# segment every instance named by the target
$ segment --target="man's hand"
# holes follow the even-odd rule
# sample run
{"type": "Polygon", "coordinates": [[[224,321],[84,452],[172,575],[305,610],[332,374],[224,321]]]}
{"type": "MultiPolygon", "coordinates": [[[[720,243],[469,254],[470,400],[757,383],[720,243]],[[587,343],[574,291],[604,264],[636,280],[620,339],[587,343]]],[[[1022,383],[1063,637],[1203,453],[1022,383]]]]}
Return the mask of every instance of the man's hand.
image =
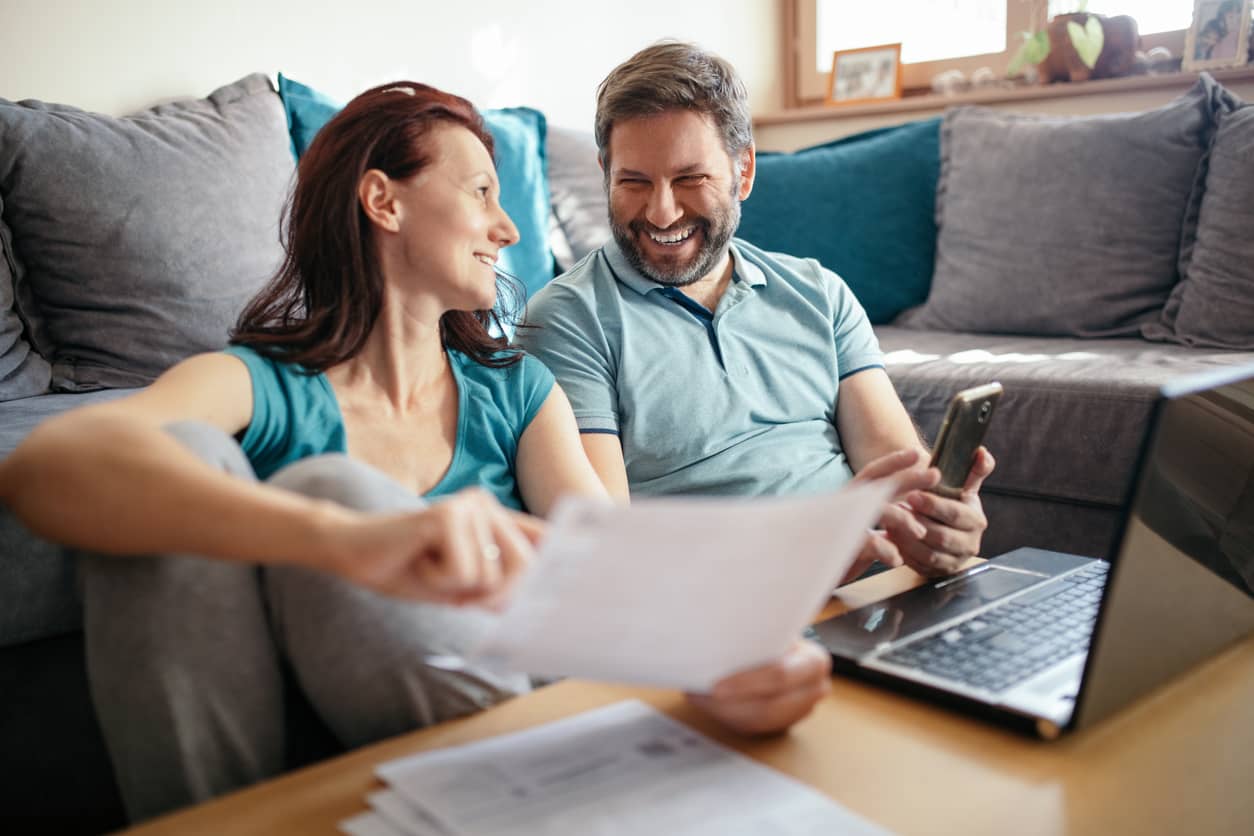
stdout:
{"type": "Polygon", "coordinates": [[[735,732],[748,735],[766,734],[784,731],[810,713],[815,704],[830,691],[831,659],[829,653],[814,642],[799,640],[782,657],[765,665],[731,675],[718,682],[709,694],[686,694],[689,702],[735,732]]]}
{"type": "Polygon", "coordinates": [[[969,558],[979,553],[983,533],[989,525],[978,493],[982,484],[995,468],[995,460],[985,447],[979,447],[960,497],[953,499],[920,490],[912,490],[906,495],[902,508],[908,511],[916,525],[887,527],[887,535],[906,564],[921,574],[932,576],[952,574],[969,558]]]}
{"type": "Polygon", "coordinates": [[[864,482],[884,478],[893,478],[896,484],[890,505],[886,508],[880,520],[881,530],[870,532],[858,556],[840,583],[847,583],[859,577],[876,561],[890,567],[902,566],[903,560],[895,540],[888,535],[888,531],[900,531],[903,539],[920,540],[928,532],[907,507],[897,504],[913,493],[933,487],[941,477],[937,470],[925,466],[924,455],[919,449],[910,448],[889,453],[870,462],[855,475],[853,482],[864,482]]]}

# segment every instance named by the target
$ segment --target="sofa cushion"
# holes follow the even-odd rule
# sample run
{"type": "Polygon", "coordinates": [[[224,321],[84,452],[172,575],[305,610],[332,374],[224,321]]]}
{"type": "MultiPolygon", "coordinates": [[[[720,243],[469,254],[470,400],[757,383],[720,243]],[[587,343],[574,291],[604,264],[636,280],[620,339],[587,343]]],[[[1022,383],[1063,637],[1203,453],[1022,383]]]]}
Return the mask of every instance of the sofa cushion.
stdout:
{"type": "Polygon", "coordinates": [[[931,119],[860,134],[792,153],[759,153],[754,190],[744,204],[738,236],[767,250],[814,258],[840,275],[856,295],[873,323],[888,322],[903,310],[926,300],[932,277],[937,233],[935,218],[936,189],[940,166],[939,119],[931,119]]]}
{"type": "Polygon", "coordinates": [[[945,115],[942,131],[942,167],[937,199],[938,242],[932,289],[925,305],[904,315],[900,323],[922,329],[1043,335],[1110,336],[1139,334],[1141,325],[1156,320],[1178,277],[1177,261],[1187,217],[1201,194],[1194,191],[1200,162],[1210,142],[1217,100],[1229,94],[1205,74],[1189,92],[1164,107],[1141,113],[1072,118],[1028,116],[975,107],[954,108],[945,115]]]}
{"type": "Polygon", "coordinates": [[[301,83],[286,77],[281,73],[278,73],[278,90],[283,103],[292,144],[292,153],[297,160],[302,156],[318,131],[333,115],[341,109],[341,105],[330,97],[301,83]]]}
{"type": "Polygon", "coordinates": [[[0,402],[41,394],[47,390],[51,379],[51,369],[46,360],[32,350],[23,335],[23,328],[14,306],[13,268],[8,258],[12,250],[11,237],[3,222],[3,201],[0,199],[0,402]]]}
{"type": "Polygon", "coordinates": [[[173,102],[120,119],[55,104],[0,102],[0,194],[12,240],[7,256],[16,267],[17,304],[28,325],[31,343],[53,363],[53,387],[66,391],[144,385],[184,356],[224,346],[238,312],[277,268],[283,256],[278,233],[280,211],[293,169],[282,105],[264,75],[253,75],[213,92],[207,99],[173,102]]]}
{"type": "Polygon", "coordinates": [[[547,124],[543,114],[531,108],[516,107],[483,111],[484,120],[494,139],[495,160],[502,186],[501,203],[519,230],[519,241],[501,252],[501,268],[522,280],[528,298],[545,286],[555,275],[553,256],[548,245],[551,205],[547,176],[546,143],[547,124]]]}
{"type": "Polygon", "coordinates": [[[1209,157],[1203,195],[1190,256],[1183,266],[1183,280],[1174,288],[1159,322],[1147,324],[1143,333],[1151,339],[1168,339],[1195,346],[1254,350],[1254,105],[1222,114],[1209,157]]]}
{"type": "MultiPolygon", "coordinates": [[[[0,605],[0,647],[57,635],[77,629],[81,623],[81,613],[75,588],[73,562],[66,549],[35,536],[5,508],[0,507],[0,588],[3,592],[3,601],[0,605]]],[[[115,399],[136,390],[106,390],[81,394],[51,394],[0,403],[0,459],[5,458],[40,421],[72,408],[115,399]]]]}
{"type": "MultiPolygon", "coordinates": [[[[546,122],[542,113],[530,107],[481,110],[486,127],[493,136],[495,162],[501,185],[501,203],[519,230],[521,240],[501,252],[499,263],[501,270],[520,278],[528,298],[554,277],[554,260],[548,245],[550,218],[550,197],[547,179],[546,146],[546,122]]],[[[280,75],[280,90],[292,134],[292,149],[299,159],[316,134],[342,107],[331,98],[305,85],[280,75]]]]}
{"type": "Polygon", "coordinates": [[[598,162],[595,140],[590,131],[550,126],[547,139],[549,182],[553,215],[560,235],[554,236],[559,242],[552,245],[558,270],[566,271],[591,252],[605,244],[611,237],[608,216],[608,205],[603,174],[598,162]]]}
{"type": "Polygon", "coordinates": [[[1126,499],[1147,420],[1162,384],[1181,375],[1254,361],[1254,352],[1211,351],[1128,338],[1095,340],[981,335],[917,331],[888,325],[877,330],[887,369],[906,407],[929,441],[934,439],[949,398],[960,389],[997,379],[1006,389],[985,442],[999,463],[986,484],[990,489],[1007,494],[1117,507],[1126,499]]]}
{"type": "Polygon", "coordinates": [[[989,524],[981,540],[981,556],[993,557],[1023,546],[1027,546],[1093,557],[1108,557],[1120,534],[1123,515],[1121,508],[1103,505],[1088,505],[1067,501],[1005,493],[987,484],[981,492],[981,502],[989,524]]]}

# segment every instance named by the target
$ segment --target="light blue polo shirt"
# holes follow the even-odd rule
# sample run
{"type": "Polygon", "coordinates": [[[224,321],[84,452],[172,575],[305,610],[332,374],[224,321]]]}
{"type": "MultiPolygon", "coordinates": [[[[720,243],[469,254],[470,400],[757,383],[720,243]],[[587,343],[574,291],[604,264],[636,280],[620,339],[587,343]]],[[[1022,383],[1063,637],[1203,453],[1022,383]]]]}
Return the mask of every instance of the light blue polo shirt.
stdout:
{"type": "MultiPolygon", "coordinates": [[[[458,392],[458,424],[453,456],[447,473],[425,496],[432,499],[475,485],[492,493],[503,504],[516,509],[524,507],[516,481],[515,464],[519,439],[553,388],[553,376],[537,359],[524,355],[518,363],[500,368],[485,366],[457,350],[446,349],[458,392]]],[[[266,358],[248,346],[230,346],[224,352],[242,360],[250,373],[253,397],[253,413],[239,443],[260,479],[264,480],[286,465],[313,455],[347,452],[347,439],[338,400],[324,373],[311,373],[297,365],[266,358]]]]}
{"type": "Polygon", "coordinates": [[[844,281],[812,260],[765,252],[736,238],[731,245],[735,276],[712,313],[674,289],[649,280],[633,268],[613,240],[538,293],[529,304],[527,322],[538,327],[521,329],[516,339],[550,368],[572,403],[581,432],[615,432],[621,440],[631,489],[634,494],[776,495],[832,491],[852,477],[834,424],[840,379],[862,370],[883,366],[883,356],[864,311],[844,281]]]}

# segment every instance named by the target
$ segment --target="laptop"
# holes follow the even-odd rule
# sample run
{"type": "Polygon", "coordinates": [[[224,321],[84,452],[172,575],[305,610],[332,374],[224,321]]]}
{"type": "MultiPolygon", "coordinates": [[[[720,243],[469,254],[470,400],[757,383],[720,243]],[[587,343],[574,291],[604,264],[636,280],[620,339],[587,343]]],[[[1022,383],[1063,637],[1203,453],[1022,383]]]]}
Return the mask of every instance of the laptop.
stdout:
{"type": "Polygon", "coordinates": [[[1118,538],[1106,559],[1022,547],[958,573],[814,625],[811,635],[831,652],[836,671],[878,683],[1048,739],[1095,724],[1161,684],[1254,632],[1254,365],[1175,380],[1162,389],[1150,418],[1118,538]]]}

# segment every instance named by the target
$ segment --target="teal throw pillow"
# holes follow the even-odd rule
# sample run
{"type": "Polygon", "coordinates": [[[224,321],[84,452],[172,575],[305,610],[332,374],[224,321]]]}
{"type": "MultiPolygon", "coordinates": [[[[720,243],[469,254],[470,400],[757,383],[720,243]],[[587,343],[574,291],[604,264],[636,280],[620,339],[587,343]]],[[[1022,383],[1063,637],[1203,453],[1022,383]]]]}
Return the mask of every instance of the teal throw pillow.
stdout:
{"type": "Polygon", "coordinates": [[[548,244],[551,205],[547,174],[545,117],[539,111],[524,107],[481,110],[486,124],[494,139],[496,167],[501,184],[501,204],[519,229],[520,241],[501,252],[499,264],[503,270],[519,278],[529,299],[552,279],[555,273],[553,256],[548,244]]]}
{"type": "MultiPolygon", "coordinates": [[[[548,245],[550,202],[547,174],[545,117],[539,111],[523,107],[479,111],[494,139],[496,167],[501,184],[501,202],[520,232],[519,242],[502,251],[498,266],[505,272],[518,277],[528,299],[554,276],[554,260],[548,245]]],[[[287,114],[294,155],[299,159],[320,129],[342,107],[329,97],[279,74],[279,90],[287,114]]]]}
{"type": "Polygon", "coordinates": [[[298,159],[303,155],[318,131],[343,106],[327,96],[305,85],[287,78],[280,73],[278,77],[279,92],[283,102],[287,118],[294,156],[298,159]]]}
{"type": "Polygon", "coordinates": [[[866,310],[872,323],[887,323],[904,309],[924,303],[928,295],[934,264],[937,229],[934,213],[940,165],[939,117],[864,133],[791,153],[759,153],[754,190],[745,202],[738,236],[767,250],[814,258],[844,279],[866,310]]]}

